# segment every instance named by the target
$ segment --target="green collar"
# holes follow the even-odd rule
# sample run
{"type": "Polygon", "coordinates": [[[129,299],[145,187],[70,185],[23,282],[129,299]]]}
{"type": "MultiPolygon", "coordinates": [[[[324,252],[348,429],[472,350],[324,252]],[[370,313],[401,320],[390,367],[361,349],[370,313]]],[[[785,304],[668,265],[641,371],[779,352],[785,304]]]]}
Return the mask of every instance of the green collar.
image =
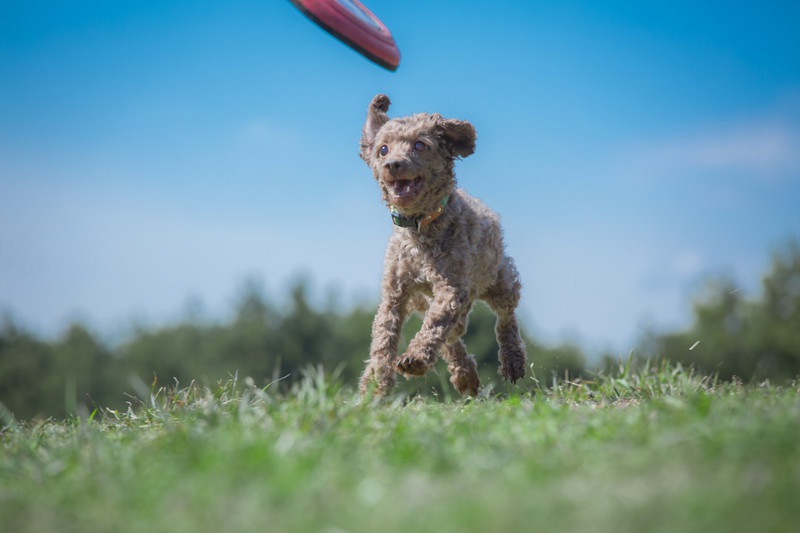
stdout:
{"type": "Polygon", "coordinates": [[[393,222],[396,226],[410,228],[415,228],[418,232],[422,232],[426,230],[428,226],[442,214],[449,200],[449,195],[445,195],[442,199],[439,206],[430,214],[411,217],[401,214],[394,205],[390,206],[390,211],[393,222]]]}

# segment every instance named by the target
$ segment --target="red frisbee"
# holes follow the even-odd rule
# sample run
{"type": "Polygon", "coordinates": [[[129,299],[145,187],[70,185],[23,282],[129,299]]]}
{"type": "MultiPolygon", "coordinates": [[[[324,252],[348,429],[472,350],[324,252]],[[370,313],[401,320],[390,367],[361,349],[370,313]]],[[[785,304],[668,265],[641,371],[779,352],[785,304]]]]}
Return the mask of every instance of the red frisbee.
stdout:
{"type": "Polygon", "coordinates": [[[387,28],[379,19],[357,0],[289,0],[309,18],[322,28],[372,61],[392,71],[397,69],[400,59],[400,54],[393,37],[387,28]]]}

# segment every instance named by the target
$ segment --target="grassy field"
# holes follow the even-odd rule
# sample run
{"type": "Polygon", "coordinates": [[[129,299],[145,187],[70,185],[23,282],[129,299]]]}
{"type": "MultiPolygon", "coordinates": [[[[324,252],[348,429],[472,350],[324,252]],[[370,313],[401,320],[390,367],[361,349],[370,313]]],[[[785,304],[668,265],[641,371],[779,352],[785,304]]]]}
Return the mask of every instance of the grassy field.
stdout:
{"type": "Polygon", "coordinates": [[[17,422],[6,412],[0,442],[0,530],[11,532],[261,531],[290,532],[532,531],[653,532],[797,531],[800,513],[800,386],[717,384],[680,369],[663,365],[634,372],[624,366],[614,375],[599,375],[594,382],[560,383],[552,390],[521,391],[518,396],[467,401],[428,397],[367,402],[318,371],[310,371],[289,393],[232,381],[213,388],[194,386],[152,390],[151,397],[127,412],[102,411],[67,421],[17,422]]]}

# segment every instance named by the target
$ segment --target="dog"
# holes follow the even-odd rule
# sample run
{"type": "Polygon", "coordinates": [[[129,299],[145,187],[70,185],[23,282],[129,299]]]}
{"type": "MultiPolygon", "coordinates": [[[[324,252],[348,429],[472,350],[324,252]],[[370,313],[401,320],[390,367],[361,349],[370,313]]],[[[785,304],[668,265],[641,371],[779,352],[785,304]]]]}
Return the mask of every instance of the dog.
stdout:
{"type": "Polygon", "coordinates": [[[525,375],[526,353],[515,313],[520,297],[521,282],[514,262],[505,252],[499,217],[481,202],[457,187],[454,166],[456,160],[471,155],[475,150],[476,132],[469,122],[444,118],[438,114],[421,113],[408,117],[390,119],[387,114],[391,99],[379,93],[370,103],[360,142],[360,156],[372,170],[394,224],[385,255],[379,307],[373,322],[370,355],[360,381],[361,395],[370,391],[377,396],[387,395],[395,385],[397,372],[407,377],[425,376],[440,356],[446,361],[451,383],[461,395],[477,396],[480,382],[474,357],[468,353],[461,338],[466,330],[470,311],[476,298],[485,301],[497,316],[495,331],[499,347],[499,374],[513,384],[525,375]],[[404,354],[398,356],[398,346],[404,321],[414,310],[424,314],[421,328],[410,342],[404,354]]]}

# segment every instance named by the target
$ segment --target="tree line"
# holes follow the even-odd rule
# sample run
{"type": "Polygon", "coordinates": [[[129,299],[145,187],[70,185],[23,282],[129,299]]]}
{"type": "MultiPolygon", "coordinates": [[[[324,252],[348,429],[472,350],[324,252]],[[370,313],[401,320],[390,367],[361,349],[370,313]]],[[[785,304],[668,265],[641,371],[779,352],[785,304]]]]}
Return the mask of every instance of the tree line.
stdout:
{"type": "MultiPolygon", "coordinates": [[[[196,381],[211,384],[234,377],[251,377],[258,386],[288,387],[308,365],[320,365],[347,384],[355,385],[369,352],[371,324],[376,308],[362,304],[344,312],[332,305],[319,309],[310,303],[307,284],[299,281],[291,288],[289,302],[278,307],[255,286],[246,286],[230,320],[212,321],[189,316],[171,325],[137,328],[125,342],[109,345],[82,323],[73,323],[55,341],[39,338],[6,315],[0,325],[0,410],[20,419],[64,416],[101,407],[124,409],[143,388],[196,381]]],[[[751,299],[742,294],[731,280],[712,280],[693,305],[693,323],[687,331],[649,334],[642,339],[636,357],[660,357],[695,367],[700,372],[727,379],[787,381],[800,376],[800,245],[794,240],[774,254],[771,268],[763,279],[761,295],[751,299]]],[[[549,387],[555,378],[592,376],[585,355],[577,345],[544,346],[523,331],[533,372],[522,388],[549,387]]],[[[497,347],[494,335],[495,317],[484,304],[475,305],[464,341],[477,361],[483,384],[500,393],[510,389],[497,375],[497,347]]],[[[446,396],[454,396],[445,366],[441,364],[424,379],[399,381],[401,391],[410,394],[425,390],[446,396]]],[[[405,343],[413,336],[421,321],[416,317],[404,327],[405,343]]],[[[620,359],[607,354],[601,365],[620,359]]]]}

